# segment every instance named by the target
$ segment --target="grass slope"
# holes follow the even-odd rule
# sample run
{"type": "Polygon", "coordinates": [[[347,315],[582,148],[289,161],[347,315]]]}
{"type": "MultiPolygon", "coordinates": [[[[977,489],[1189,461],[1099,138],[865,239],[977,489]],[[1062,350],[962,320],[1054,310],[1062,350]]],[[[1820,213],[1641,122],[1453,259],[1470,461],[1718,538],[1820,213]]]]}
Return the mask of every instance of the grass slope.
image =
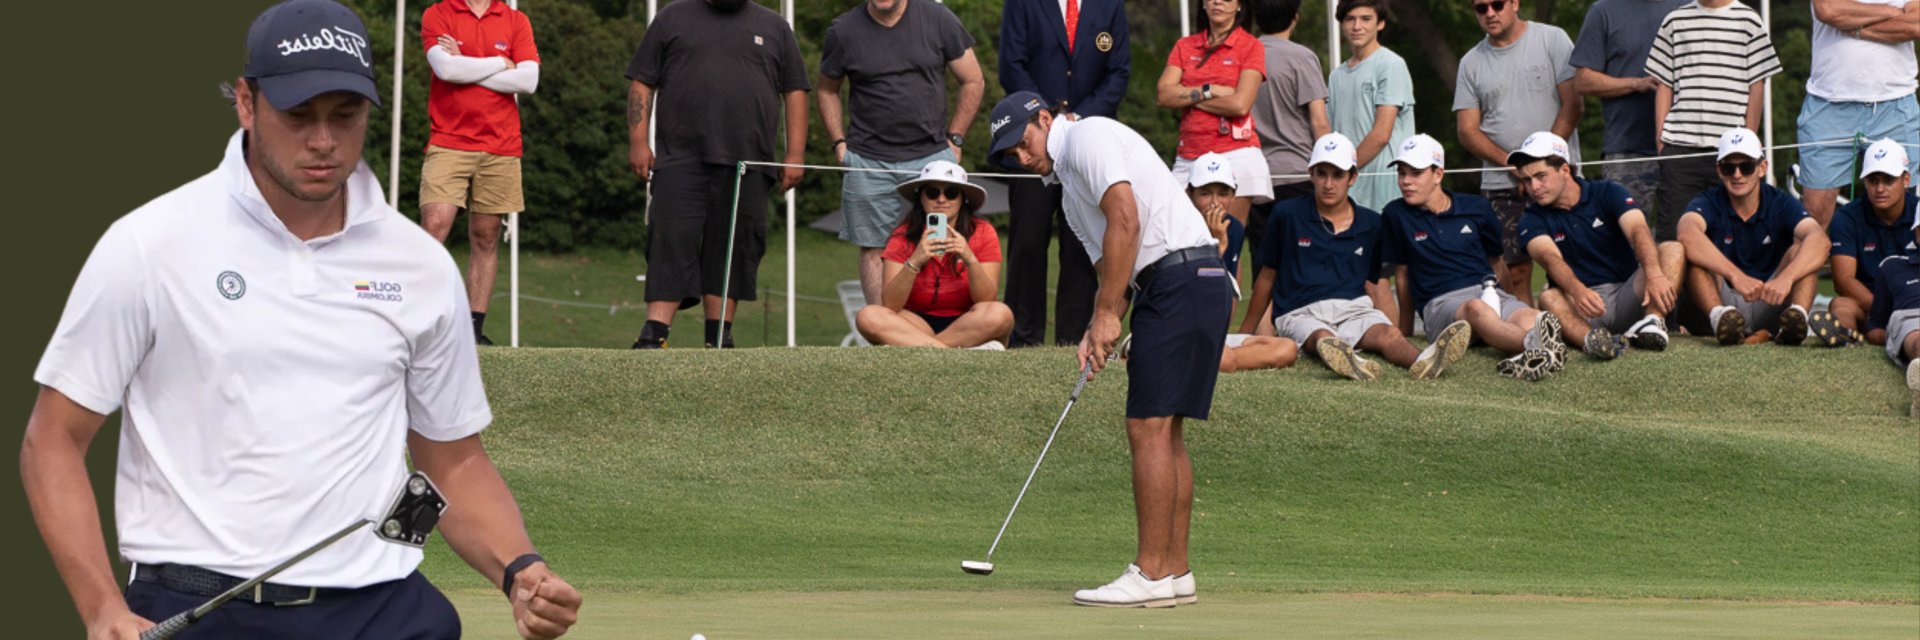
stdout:
{"type": "MultiPolygon", "coordinates": [[[[1920,449],[1898,373],[1873,349],[1710,348],[1684,339],[1669,354],[1636,353],[1611,364],[1578,360],[1561,376],[1533,385],[1496,377],[1491,354],[1473,353],[1438,383],[1393,378],[1369,386],[1337,379],[1318,364],[1222,377],[1212,420],[1188,429],[1199,481],[1192,556],[1206,593],[1220,595],[1284,592],[1445,592],[1584,596],[1920,602],[1920,449]]],[[[482,358],[497,420],[487,436],[491,452],[517,493],[543,552],[589,593],[688,594],[861,590],[1065,592],[1111,579],[1131,556],[1134,531],[1121,424],[1126,377],[1116,370],[1089,384],[995,558],[1001,570],[989,578],[965,577],[956,563],[981,557],[1071,387],[1074,369],[1067,349],[989,353],[894,349],[830,349],[654,352],[488,349],[482,358]]],[[[442,545],[434,545],[425,569],[450,589],[482,586],[442,545]]]]}

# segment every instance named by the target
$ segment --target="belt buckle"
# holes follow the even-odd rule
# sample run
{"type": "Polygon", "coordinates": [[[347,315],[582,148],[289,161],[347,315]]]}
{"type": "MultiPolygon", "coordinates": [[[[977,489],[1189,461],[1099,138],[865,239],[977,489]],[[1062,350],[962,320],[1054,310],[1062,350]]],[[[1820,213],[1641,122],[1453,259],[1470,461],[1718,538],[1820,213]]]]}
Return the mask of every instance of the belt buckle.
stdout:
{"type": "Polygon", "coordinates": [[[307,595],[303,598],[297,600],[281,602],[274,602],[273,605],[277,607],[288,607],[309,605],[315,602],[317,598],[317,587],[309,587],[307,595]]]}

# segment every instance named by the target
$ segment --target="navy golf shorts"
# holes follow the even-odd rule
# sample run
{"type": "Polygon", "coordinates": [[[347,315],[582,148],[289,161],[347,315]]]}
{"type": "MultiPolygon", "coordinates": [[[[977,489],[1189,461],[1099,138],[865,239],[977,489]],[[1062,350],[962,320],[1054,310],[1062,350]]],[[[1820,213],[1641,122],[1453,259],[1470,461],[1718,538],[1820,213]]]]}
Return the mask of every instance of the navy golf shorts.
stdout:
{"type": "Polygon", "coordinates": [[[1127,367],[1129,385],[1126,414],[1129,419],[1180,416],[1204,420],[1208,417],[1231,311],[1231,283],[1219,258],[1204,258],[1158,269],[1150,280],[1134,293],[1131,321],[1132,339],[1127,367]]]}
{"type": "MultiPolygon", "coordinates": [[[[237,600],[225,603],[175,638],[179,640],[205,640],[271,638],[282,639],[450,640],[461,637],[460,619],[450,601],[417,570],[406,578],[350,590],[337,590],[306,605],[280,606],[237,600]]],[[[133,582],[124,592],[130,611],[156,623],[205,603],[209,597],[178,592],[152,582],[133,582]]]]}

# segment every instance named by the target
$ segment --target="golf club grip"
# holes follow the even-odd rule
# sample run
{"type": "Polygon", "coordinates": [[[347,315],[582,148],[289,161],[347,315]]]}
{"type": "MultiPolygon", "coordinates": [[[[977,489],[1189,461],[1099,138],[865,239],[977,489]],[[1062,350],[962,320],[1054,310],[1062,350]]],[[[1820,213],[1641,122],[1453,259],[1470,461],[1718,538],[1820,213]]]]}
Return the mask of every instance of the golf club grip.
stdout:
{"type": "Polygon", "coordinates": [[[169,640],[189,627],[194,621],[190,618],[192,611],[190,610],[176,615],[143,632],[139,636],[140,640],[169,640]]]}

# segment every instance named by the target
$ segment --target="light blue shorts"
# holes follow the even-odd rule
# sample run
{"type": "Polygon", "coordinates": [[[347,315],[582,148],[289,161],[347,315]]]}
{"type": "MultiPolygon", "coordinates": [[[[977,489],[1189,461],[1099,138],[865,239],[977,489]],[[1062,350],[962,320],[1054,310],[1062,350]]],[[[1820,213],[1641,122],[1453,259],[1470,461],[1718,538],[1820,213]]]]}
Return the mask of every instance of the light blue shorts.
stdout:
{"type": "Polygon", "coordinates": [[[838,237],[863,248],[884,248],[893,231],[903,220],[903,216],[910,210],[909,203],[896,192],[898,185],[917,178],[919,170],[936,159],[957,162],[949,148],[928,156],[903,162],[888,162],[863,158],[850,148],[846,150],[845,166],[855,169],[871,169],[912,172],[908,173],[890,173],[883,171],[852,171],[845,174],[842,191],[843,226],[838,237]]]}
{"type": "MultiPolygon", "coordinates": [[[[1906,146],[1913,164],[1908,170],[1920,174],[1920,130],[1920,102],[1912,95],[1876,103],[1830,102],[1809,94],[1805,98],[1798,120],[1798,142],[1803,143],[1833,140],[1851,140],[1857,133],[1865,137],[1861,148],[1873,141],[1890,137],[1906,146]]],[[[1798,182],[1804,189],[1836,189],[1850,184],[1858,172],[1855,164],[1859,151],[1850,143],[1799,148],[1800,173],[1798,182]]]]}

